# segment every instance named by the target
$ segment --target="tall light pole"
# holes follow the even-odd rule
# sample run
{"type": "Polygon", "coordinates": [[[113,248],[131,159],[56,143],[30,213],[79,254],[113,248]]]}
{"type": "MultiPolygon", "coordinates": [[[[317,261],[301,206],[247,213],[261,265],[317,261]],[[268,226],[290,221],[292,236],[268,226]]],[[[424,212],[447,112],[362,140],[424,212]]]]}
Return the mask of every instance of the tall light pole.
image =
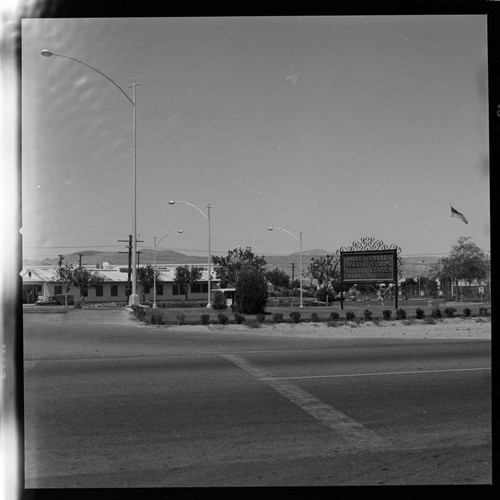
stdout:
{"type": "Polygon", "coordinates": [[[156,299],[156,290],[157,292],[156,283],[156,249],[158,244],[166,237],[172,234],[177,233],[181,234],[184,230],[180,229],[179,230],[167,233],[157,241],[157,237],[155,234],[154,239],[154,293],[153,308],[157,308],[156,299]]]}
{"type": "Polygon", "coordinates": [[[133,153],[133,214],[132,267],[132,293],[129,298],[129,305],[135,305],[139,304],[139,296],[137,293],[137,210],[136,181],[136,121],[136,88],[138,85],[135,78],[132,79],[132,85],[128,88],[132,87],[132,98],[113,80],[107,75],[98,69],[89,64],[75,58],[60,54],[54,53],[45,49],[41,51],[41,56],[48,57],[55,56],[74,61],[83,65],[93,70],[103,76],[115,86],[127,99],[132,104],[133,114],[132,112],[133,130],[133,143],[132,147],[133,153]]]}
{"type": "Polygon", "coordinates": [[[211,205],[208,201],[207,208],[207,214],[204,213],[201,208],[195,205],[185,201],[172,200],[168,202],[171,206],[177,203],[185,204],[190,206],[197,210],[201,215],[207,219],[208,223],[208,295],[207,308],[211,308],[211,225],[210,221],[211,205]]]}
{"type": "Polygon", "coordinates": [[[269,227],[268,229],[269,231],[278,230],[283,231],[289,234],[296,239],[300,243],[299,266],[300,291],[300,307],[303,307],[303,294],[302,271],[302,233],[301,229],[298,233],[300,237],[298,237],[292,232],[286,229],[275,227],[269,227]]]}

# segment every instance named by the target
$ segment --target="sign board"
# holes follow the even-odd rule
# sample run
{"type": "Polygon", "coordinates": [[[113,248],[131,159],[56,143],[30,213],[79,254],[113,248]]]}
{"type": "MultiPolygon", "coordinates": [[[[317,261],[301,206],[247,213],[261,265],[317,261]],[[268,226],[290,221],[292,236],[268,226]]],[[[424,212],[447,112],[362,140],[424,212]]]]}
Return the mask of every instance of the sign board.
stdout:
{"type": "Polygon", "coordinates": [[[392,282],[397,282],[397,252],[395,248],[390,250],[379,250],[353,251],[341,252],[341,283],[347,283],[392,282]]]}

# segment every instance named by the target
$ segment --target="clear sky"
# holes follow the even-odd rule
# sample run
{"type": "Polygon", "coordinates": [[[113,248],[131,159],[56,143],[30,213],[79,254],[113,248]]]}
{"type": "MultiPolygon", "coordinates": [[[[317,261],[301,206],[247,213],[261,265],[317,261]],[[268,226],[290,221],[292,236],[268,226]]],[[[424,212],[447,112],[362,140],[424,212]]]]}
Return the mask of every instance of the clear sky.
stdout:
{"type": "Polygon", "coordinates": [[[103,76],[83,65],[60,57],[42,58],[42,49],[79,59],[107,74],[132,98],[132,77],[137,78],[137,219],[140,247],[152,248],[153,238],[182,228],[185,233],[166,237],[159,246],[194,255],[207,255],[208,221],[187,205],[169,205],[168,200],[183,200],[205,209],[211,203],[212,252],[225,253],[239,245],[250,246],[259,255],[288,254],[299,250],[298,242],[284,231],[267,232],[268,225],[297,232],[303,230],[303,251],[318,248],[333,252],[367,235],[401,247],[403,255],[445,255],[459,236],[470,236],[484,251],[490,248],[490,225],[486,16],[381,16],[373,17],[54,19],[24,19],[22,29],[22,148],[23,258],[44,258],[88,249],[121,251],[132,229],[132,104],[103,76]],[[450,215],[450,203],[470,221],[467,225],[450,215]]]}

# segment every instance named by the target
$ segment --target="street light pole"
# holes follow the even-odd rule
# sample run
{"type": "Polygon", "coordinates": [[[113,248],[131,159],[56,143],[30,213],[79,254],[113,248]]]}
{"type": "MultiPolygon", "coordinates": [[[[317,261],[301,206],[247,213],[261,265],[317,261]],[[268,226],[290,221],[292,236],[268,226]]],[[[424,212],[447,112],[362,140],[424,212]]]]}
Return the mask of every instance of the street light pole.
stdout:
{"type": "Polygon", "coordinates": [[[185,201],[172,200],[168,203],[173,206],[175,203],[179,203],[188,205],[197,210],[203,217],[207,219],[208,223],[208,280],[207,278],[208,286],[208,293],[207,308],[211,308],[211,207],[212,209],[210,202],[208,202],[207,207],[207,214],[204,213],[201,208],[195,205],[185,201]]]}
{"type": "Polygon", "coordinates": [[[157,244],[158,244],[166,237],[172,234],[177,233],[183,233],[183,229],[179,229],[179,230],[168,233],[162,237],[161,237],[159,241],[157,243],[157,238],[156,234],[153,238],[154,238],[154,293],[153,308],[157,308],[156,299],[156,294],[157,290],[156,285],[156,252],[157,244]]]}
{"type": "Polygon", "coordinates": [[[275,227],[268,227],[268,231],[278,230],[283,231],[289,234],[296,239],[300,243],[299,266],[300,293],[300,307],[303,307],[303,292],[302,271],[302,236],[303,234],[301,230],[299,230],[299,238],[292,232],[286,229],[275,227]]]}
{"type": "Polygon", "coordinates": [[[78,59],[68,56],[51,52],[45,49],[41,51],[41,55],[45,57],[50,57],[55,56],[71,60],[84,65],[98,73],[112,83],[127,99],[132,104],[133,110],[132,116],[133,122],[133,210],[133,214],[132,265],[132,293],[129,298],[129,305],[139,305],[139,296],[137,293],[137,267],[136,263],[137,259],[137,208],[136,185],[136,173],[137,171],[136,164],[136,88],[139,85],[133,77],[131,88],[132,86],[132,98],[112,79],[107,75],[93,66],[78,59]]]}

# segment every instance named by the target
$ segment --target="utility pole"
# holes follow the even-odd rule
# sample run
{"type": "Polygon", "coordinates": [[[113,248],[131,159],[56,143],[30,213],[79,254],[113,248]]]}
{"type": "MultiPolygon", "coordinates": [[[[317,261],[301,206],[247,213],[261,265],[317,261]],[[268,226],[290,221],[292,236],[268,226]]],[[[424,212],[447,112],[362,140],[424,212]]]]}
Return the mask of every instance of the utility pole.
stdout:
{"type": "Polygon", "coordinates": [[[292,262],[291,264],[292,274],[292,286],[294,282],[294,275],[295,267],[295,263],[292,262]]]}
{"type": "Polygon", "coordinates": [[[59,254],[59,256],[58,254],[59,260],[58,264],[60,268],[62,265],[62,261],[64,260],[64,256],[61,254],[59,254]]]}
{"type": "Polygon", "coordinates": [[[128,276],[126,292],[127,302],[132,291],[131,283],[132,263],[132,235],[129,235],[129,239],[127,240],[118,240],[120,242],[126,242],[128,241],[129,245],[125,248],[128,248],[128,252],[118,252],[121,253],[128,253],[128,276]]]}
{"type": "Polygon", "coordinates": [[[82,254],[79,254],[79,266],[81,269],[82,265],[82,254]]]}

